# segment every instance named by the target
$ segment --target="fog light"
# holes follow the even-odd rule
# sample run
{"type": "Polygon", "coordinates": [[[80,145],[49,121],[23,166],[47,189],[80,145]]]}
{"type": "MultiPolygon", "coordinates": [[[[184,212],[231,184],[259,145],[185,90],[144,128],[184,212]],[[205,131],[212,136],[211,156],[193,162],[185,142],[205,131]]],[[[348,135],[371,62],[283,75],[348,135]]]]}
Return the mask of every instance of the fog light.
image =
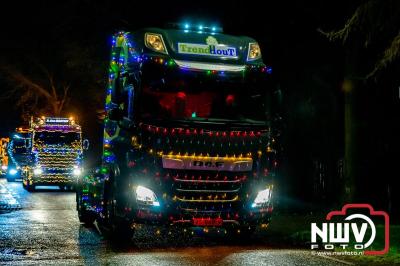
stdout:
{"type": "Polygon", "coordinates": [[[37,176],[42,174],[43,172],[44,171],[40,168],[35,168],[33,171],[34,175],[37,176]]]}
{"type": "Polygon", "coordinates": [[[272,190],[271,188],[267,188],[267,189],[259,191],[252,205],[252,207],[259,207],[268,203],[270,203],[269,202],[271,198],[272,190]]]}
{"type": "Polygon", "coordinates": [[[159,203],[155,194],[153,191],[145,187],[141,186],[137,186],[136,189],[136,199],[141,203],[142,203],[155,206],[160,206],[160,203],[159,203]]]}

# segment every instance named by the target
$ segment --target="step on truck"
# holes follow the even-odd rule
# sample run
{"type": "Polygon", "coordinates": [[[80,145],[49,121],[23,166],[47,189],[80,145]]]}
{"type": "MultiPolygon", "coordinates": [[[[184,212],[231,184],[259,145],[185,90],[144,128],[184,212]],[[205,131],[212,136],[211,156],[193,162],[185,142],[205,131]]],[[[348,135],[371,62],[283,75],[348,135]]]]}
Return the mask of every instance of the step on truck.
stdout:
{"type": "Polygon", "coordinates": [[[111,56],[106,94],[102,164],[81,176],[77,191],[77,208],[80,221],[89,225],[96,221],[115,235],[130,238],[136,225],[144,224],[176,226],[185,228],[218,228],[225,232],[252,232],[259,225],[266,227],[270,221],[273,208],[274,182],[278,167],[279,135],[270,121],[271,68],[263,63],[260,47],[254,39],[242,36],[238,37],[222,33],[221,28],[178,24],[165,28],[147,28],[133,32],[118,32],[111,39],[111,56]]]}
{"type": "Polygon", "coordinates": [[[23,187],[29,191],[34,191],[36,186],[58,186],[63,190],[68,188],[73,189],[77,179],[81,174],[82,170],[82,162],[83,150],[88,147],[88,140],[82,140],[82,133],[81,126],[76,123],[74,118],[54,117],[41,117],[36,119],[32,119],[30,124],[31,140],[29,147],[32,161],[23,176],[23,187]]]}

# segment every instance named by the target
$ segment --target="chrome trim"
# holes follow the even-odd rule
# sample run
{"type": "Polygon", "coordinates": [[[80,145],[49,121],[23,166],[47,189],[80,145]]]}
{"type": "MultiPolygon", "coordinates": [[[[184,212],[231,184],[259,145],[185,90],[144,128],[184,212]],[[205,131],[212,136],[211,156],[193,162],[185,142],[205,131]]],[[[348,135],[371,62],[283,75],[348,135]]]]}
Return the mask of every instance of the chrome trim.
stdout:
{"type": "Polygon", "coordinates": [[[244,71],[246,67],[245,65],[239,65],[219,64],[214,64],[206,63],[191,61],[174,60],[177,65],[182,68],[188,69],[199,70],[223,71],[233,72],[237,72],[244,71]]]}
{"type": "Polygon", "coordinates": [[[241,179],[233,180],[201,180],[191,180],[179,179],[175,179],[174,177],[174,181],[180,182],[184,182],[201,183],[237,183],[241,182],[241,179]]]}
{"type": "Polygon", "coordinates": [[[184,189],[176,189],[176,191],[187,192],[206,193],[234,193],[239,191],[241,189],[229,190],[200,190],[184,189]]]}
{"type": "Polygon", "coordinates": [[[234,202],[239,201],[239,196],[237,195],[232,199],[224,199],[218,200],[210,199],[212,200],[202,199],[185,199],[178,197],[176,197],[177,200],[181,202],[195,202],[212,203],[219,203],[234,202]]]}

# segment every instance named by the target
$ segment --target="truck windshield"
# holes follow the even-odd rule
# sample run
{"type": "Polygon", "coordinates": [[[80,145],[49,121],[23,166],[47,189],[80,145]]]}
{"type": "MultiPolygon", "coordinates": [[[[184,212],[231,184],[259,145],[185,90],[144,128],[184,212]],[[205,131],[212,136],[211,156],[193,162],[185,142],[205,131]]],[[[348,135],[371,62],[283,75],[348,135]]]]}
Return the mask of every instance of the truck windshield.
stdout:
{"type": "Polygon", "coordinates": [[[12,143],[13,150],[15,154],[21,154],[27,152],[29,147],[27,147],[29,142],[30,134],[28,133],[18,133],[13,136],[13,145],[12,143]]]}
{"type": "Polygon", "coordinates": [[[167,76],[157,79],[143,79],[141,95],[139,103],[141,107],[141,116],[143,119],[186,120],[204,120],[211,121],[215,120],[246,121],[252,121],[265,122],[267,111],[267,88],[264,80],[258,79],[241,79],[234,82],[228,78],[223,79],[202,77],[187,77],[183,75],[179,76],[167,76]]]}
{"type": "Polygon", "coordinates": [[[35,141],[40,141],[46,144],[54,145],[55,144],[67,144],[67,145],[80,140],[80,133],[76,132],[50,132],[45,131],[41,132],[36,132],[34,138],[35,141]]]}

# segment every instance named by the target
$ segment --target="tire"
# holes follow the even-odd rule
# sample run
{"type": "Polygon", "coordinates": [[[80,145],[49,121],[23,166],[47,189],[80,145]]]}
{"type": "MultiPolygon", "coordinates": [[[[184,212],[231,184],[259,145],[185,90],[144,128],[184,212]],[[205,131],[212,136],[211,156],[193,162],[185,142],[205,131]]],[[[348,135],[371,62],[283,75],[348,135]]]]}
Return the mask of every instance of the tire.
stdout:
{"type": "MultiPolygon", "coordinates": [[[[114,177],[109,179],[109,182],[106,182],[104,189],[104,196],[106,197],[105,201],[106,205],[104,209],[106,213],[105,212],[105,217],[109,217],[104,221],[105,226],[108,227],[111,234],[111,240],[116,240],[121,242],[118,243],[129,243],[132,239],[134,235],[135,231],[131,226],[131,223],[122,217],[117,216],[117,207],[115,203],[116,202],[113,189],[116,186],[114,177]]],[[[119,170],[114,171],[114,175],[119,175],[119,170]]]]}
{"type": "Polygon", "coordinates": [[[134,235],[135,231],[131,226],[129,222],[119,218],[115,218],[111,220],[110,226],[111,240],[120,241],[124,243],[128,243],[131,242],[134,235]]]}
{"type": "Polygon", "coordinates": [[[76,199],[78,215],[78,218],[81,224],[82,222],[86,227],[90,227],[94,225],[93,224],[96,218],[95,214],[93,212],[87,211],[83,205],[81,194],[77,191],[76,195],[76,199]]]}
{"type": "Polygon", "coordinates": [[[31,185],[28,183],[27,182],[26,189],[28,192],[34,192],[35,190],[35,185],[31,185]]]}

